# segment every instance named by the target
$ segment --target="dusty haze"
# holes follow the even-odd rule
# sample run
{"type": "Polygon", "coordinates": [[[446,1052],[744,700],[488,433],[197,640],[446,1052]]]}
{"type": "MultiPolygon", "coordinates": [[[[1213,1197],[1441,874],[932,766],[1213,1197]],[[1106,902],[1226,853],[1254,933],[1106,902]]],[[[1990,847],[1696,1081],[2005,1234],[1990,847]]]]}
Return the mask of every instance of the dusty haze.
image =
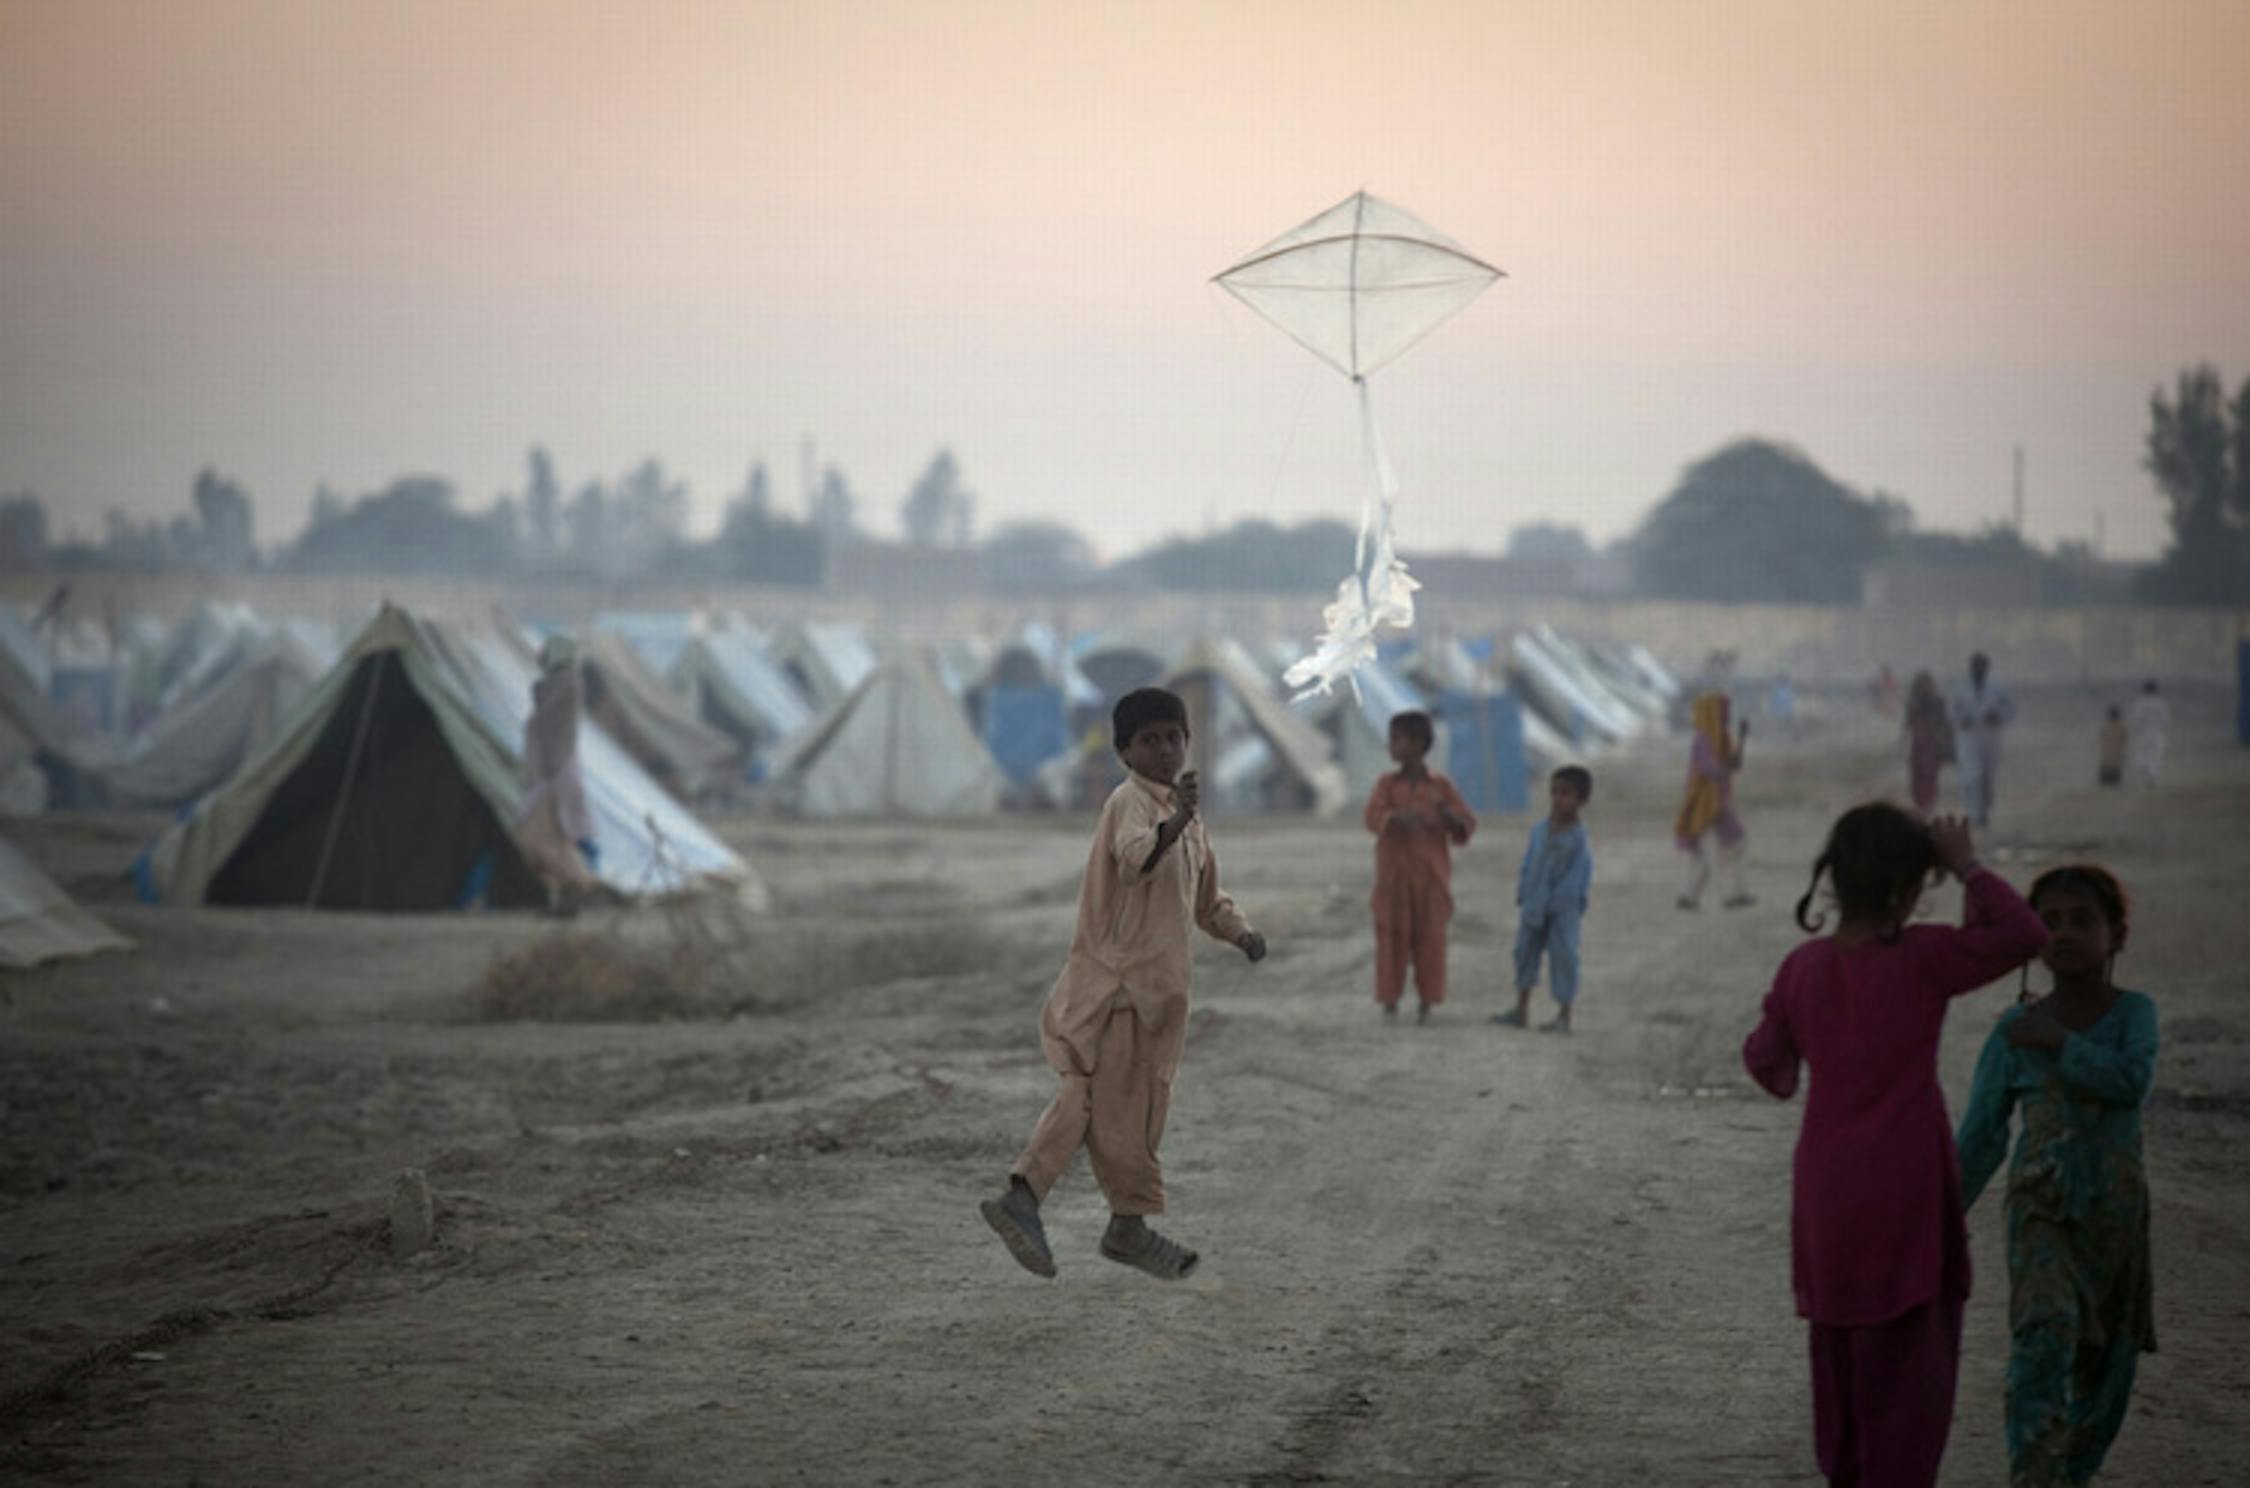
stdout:
{"type": "Polygon", "coordinates": [[[952,445],[992,522],[1052,510],[1117,551],[1212,519],[1350,514],[1357,438],[1342,382],[1206,284],[1230,260],[1360,186],[1399,201],[1512,276],[1379,380],[1414,546],[1497,547],[1517,521],[1560,517],[1606,538],[1630,527],[1688,461],[1745,431],[1795,439],[1843,480],[1905,495],[1928,527],[1970,528],[2007,512],[2010,444],[2028,446],[2033,539],[2086,538],[2103,510],[2113,556],[2155,553],[2166,529],[2138,460],[2149,388],[2199,357],[2250,372],[2250,102],[2230,61],[2250,54],[2250,7],[2195,0],[1890,8],[1720,4],[1069,7],[1005,4],[769,6],[103,4],[0,0],[0,490],[37,490],[66,526],[97,532],[103,510],[178,511],[196,467],[212,461],[249,485],[266,542],[295,535],[317,481],[354,494],[418,469],[454,477],[471,507],[521,483],[524,448],[543,440],[571,484],[655,453],[691,479],[701,528],[762,456],[793,501],[801,436],[846,470],[879,528],[934,446],[952,445]]]}

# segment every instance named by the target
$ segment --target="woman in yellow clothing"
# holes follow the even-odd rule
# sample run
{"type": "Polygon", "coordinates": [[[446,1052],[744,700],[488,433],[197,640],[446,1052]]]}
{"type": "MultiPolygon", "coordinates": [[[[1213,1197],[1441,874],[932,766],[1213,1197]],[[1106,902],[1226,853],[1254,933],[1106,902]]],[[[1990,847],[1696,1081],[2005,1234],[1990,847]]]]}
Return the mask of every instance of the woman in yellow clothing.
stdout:
{"type": "Polygon", "coordinates": [[[1732,889],[1723,902],[1728,909],[1754,904],[1744,879],[1743,862],[1746,834],[1733,803],[1733,779],[1744,763],[1749,726],[1746,719],[1729,736],[1730,703],[1725,694],[1714,692],[1697,696],[1692,705],[1693,739],[1684,799],[1675,826],[1676,842],[1693,860],[1689,882],[1676,904],[1685,911],[1698,909],[1713,866],[1705,841],[1716,836],[1719,862],[1728,872],[1732,889]]]}

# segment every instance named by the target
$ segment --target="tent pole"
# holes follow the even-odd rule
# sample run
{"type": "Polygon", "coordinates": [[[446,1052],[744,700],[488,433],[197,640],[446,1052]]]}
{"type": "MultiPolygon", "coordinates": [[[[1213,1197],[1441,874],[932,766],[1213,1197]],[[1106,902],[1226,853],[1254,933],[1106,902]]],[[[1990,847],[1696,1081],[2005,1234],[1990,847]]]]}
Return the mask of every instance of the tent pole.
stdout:
{"type": "Polygon", "coordinates": [[[334,850],[339,839],[344,813],[356,780],[371,722],[374,706],[391,653],[385,650],[375,655],[375,669],[362,704],[338,797],[332,809],[305,906],[309,910],[317,907],[334,850]]]}

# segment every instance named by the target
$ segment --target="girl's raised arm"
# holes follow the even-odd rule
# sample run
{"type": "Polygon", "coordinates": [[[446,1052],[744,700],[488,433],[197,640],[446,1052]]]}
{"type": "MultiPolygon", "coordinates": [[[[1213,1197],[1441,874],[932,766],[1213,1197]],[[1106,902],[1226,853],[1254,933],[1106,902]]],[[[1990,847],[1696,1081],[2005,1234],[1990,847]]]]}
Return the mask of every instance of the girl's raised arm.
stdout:
{"type": "Polygon", "coordinates": [[[2002,877],[1978,865],[1971,865],[1964,879],[1964,923],[1959,929],[1919,933],[1915,938],[1924,978],[1949,998],[1980,988],[2026,963],[2044,947],[2049,935],[2036,913],[2002,877]]]}

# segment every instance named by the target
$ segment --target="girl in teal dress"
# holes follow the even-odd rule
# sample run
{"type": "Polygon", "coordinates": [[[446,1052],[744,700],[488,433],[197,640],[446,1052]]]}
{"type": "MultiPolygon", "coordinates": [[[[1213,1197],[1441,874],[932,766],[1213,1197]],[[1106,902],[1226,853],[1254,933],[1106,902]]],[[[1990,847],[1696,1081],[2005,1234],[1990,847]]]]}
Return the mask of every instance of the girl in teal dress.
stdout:
{"type": "Polygon", "coordinates": [[[2027,899],[2051,932],[2043,958],[2056,979],[2052,993],[2005,1013],[1982,1051],[1958,1137],[1966,1205],[1971,1206],[2006,1157],[2011,1112],[2020,1106],[2023,1126],[2009,1168],[2005,1203],[2012,1343],[2006,1390],[2006,1430],[2013,1486],[2082,1484],[2093,1478],[2124,1419],[2140,1352],[2154,1352],[2148,1197],[2141,1152],[2140,1107],[2151,1086],[2158,1039],[2155,1005],[2147,995],[2117,988],[2110,975],[2129,928],[2126,897],[2116,878],[2100,867],[2081,865],[2053,869],[2036,880],[2027,899]]]}

